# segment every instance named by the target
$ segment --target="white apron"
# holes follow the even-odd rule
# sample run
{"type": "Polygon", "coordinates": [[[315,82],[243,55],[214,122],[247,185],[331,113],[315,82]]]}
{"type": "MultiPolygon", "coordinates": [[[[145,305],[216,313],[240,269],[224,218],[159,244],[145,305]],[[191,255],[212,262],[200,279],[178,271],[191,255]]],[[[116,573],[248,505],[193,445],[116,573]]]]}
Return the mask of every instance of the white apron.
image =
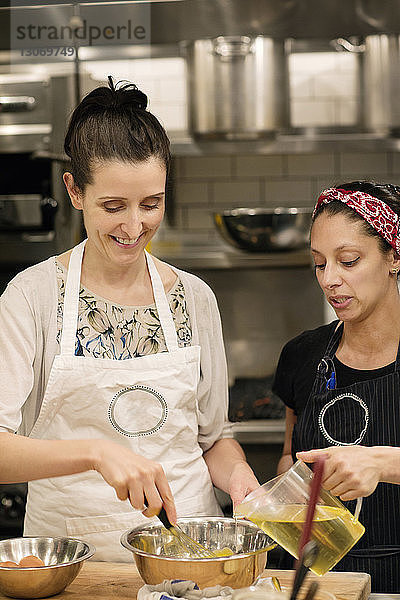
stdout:
{"type": "MultiPolygon", "coordinates": [[[[222,514],[216,499],[209,473],[198,442],[198,417],[197,390],[200,374],[200,345],[179,348],[174,323],[162,282],[151,256],[146,253],[147,264],[151,279],[155,301],[168,351],[131,359],[117,360],[78,356],[74,355],[77,324],[81,268],[85,241],[73,248],[66,282],[63,323],[60,350],[53,363],[39,416],[29,436],[44,439],[75,439],[102,438],[114,441],[147,458],[162,464],[176,501],[178,516],[201,516],[222,514]]],[[[95,560],[132,561],[131,553],[119,544],[120,535],[126,530],[150,521],[127,502],[118,499],[113,488],[106,483],[98,472],[89,471],[83,473],[29,482],[24,535],[72,536],[93,543],[96,548],[95,560]]],[[[194,315],[192,315],[193,343],[199,344],[194,315]]]]}

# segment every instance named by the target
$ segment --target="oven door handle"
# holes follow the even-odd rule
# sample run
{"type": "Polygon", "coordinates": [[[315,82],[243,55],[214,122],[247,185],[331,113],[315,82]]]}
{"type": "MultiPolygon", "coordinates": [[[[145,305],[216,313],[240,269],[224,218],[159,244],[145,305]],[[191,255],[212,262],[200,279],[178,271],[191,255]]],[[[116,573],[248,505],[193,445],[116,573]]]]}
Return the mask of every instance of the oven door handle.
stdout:
{"type": "Polygon", "coordinates": [[[55,236],[55,232],[53,231],[46,231],[48,232],[40,233],[22,233],[21,238],[23,241],[31,243],[37,243],[50,242],[54,240],[55,236]]]}
{"type": "Polygon", "coordinates": [[[6,113],[25,112],[33,110],[36,104],[36,99],[31,96],[0,96],[0,113],[6,113]]]}

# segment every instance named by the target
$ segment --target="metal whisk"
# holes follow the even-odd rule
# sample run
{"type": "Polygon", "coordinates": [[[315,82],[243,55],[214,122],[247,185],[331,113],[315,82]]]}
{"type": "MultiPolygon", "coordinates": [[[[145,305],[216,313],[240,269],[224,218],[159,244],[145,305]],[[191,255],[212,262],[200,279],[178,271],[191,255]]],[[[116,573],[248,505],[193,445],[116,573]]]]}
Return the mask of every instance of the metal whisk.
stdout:
{"type": "Polygon", "coordinates": [[[164,507],[163,507],[157,516],[167,530],[175,536],[178,541],[190,556],[196,558],[214,558],[219,556],[212,551],[208,549],[185,533],[178,525],[172,525],[169,520],[164,507]]]}

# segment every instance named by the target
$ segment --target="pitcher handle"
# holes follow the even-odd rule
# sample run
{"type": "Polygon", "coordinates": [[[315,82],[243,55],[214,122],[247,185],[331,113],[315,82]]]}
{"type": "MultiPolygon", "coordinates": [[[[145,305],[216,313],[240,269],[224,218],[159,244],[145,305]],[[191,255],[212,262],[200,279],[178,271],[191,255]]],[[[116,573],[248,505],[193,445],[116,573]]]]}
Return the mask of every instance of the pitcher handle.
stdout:
{"type": "Polygon", "coordinates": [[[353,518],[353,520],[358,520],[362,506],[363,501],[363,497],[358,497],[357,499],[356,506],[353,518]]]}

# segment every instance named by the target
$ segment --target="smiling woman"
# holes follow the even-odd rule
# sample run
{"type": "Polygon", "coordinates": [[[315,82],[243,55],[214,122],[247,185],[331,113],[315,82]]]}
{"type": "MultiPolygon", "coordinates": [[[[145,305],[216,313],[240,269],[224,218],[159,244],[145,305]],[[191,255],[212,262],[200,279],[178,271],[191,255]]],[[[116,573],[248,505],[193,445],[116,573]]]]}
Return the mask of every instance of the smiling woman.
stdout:
{"type": "Polygon", "coordinates": [[[312,464],[321,453],[327,457],[323,486],[345,501],[353,501],[358,497],[366,495],[360,517],[366,532],[359,542],[334,569],[369,572],[372,577],[372,590],[383,592],[400,592],[400,525],[397,516],[400,499],[400,365],[400,299],[397,282],[400,265],[400,189],[392,185],[367,182],[351,182],[324,191],[319,197],[314,211],[310,239],[317,280],[330,305],[334,308],[339,320],[315,330],[305,332],[287,344],[282,352],[274,381],[274,390],[287,406],[287,423],[284,450],[279,467],[281,472],[287,469],[297,457],[312,464]]]}
{"type": "Polygon", "coordinates": [[[147,97],[131,83],[115,87],[110,77],[108,86],[93,90],[74,110],[66,136],[65,151],[72,161],[63,178],[74,208],[82,211],[88,239],[61,256],[53,257],[17,275],[0,299],[0,472],[0,482],[29,481],[29,488],[24,535],[73,536],[95,544],[97,560],[131,561],[130,553],[119,544],[120,535],[127,529],[144,523],[164,506],[172,524],[178,516],[222,515],[212,484],[231,494],[233,502],[238,502],[259,484],[233,437],[227,415],[228,403],[226,366],[220,319],[214,294],[204,282],[151,256],[144,250],[162,222],[165,206],[165,189],[170,160],[169,141],[161,124],[147,109],[147,97]]]}
{"type": "MultiPolygon", "coordinates": [[[[76,187],[72,173],[65,173],[64,180],[73,205],[77,209],[83,211],[83,217],[88,239],[86,247],[86,259],[83,264],[82,279],[88,287],[102,297],[109,297],[110,275],[112,280],[119,279],[119,295],[123,296],[122,303],[133,304],[139,300],[152,302],[150,297],[137,298],[138,286],[145,286],[146,269],[144,249],[156,232],[163,220],[165,204],[166,167],[158,158],[152,157],[136,164],[131,164],[114,160],[97,162],[92,171],[92,183],[86,184],[84,193],[76,187]]],[[[69,253],[59,259],[66,265],[69,253]]]]}

